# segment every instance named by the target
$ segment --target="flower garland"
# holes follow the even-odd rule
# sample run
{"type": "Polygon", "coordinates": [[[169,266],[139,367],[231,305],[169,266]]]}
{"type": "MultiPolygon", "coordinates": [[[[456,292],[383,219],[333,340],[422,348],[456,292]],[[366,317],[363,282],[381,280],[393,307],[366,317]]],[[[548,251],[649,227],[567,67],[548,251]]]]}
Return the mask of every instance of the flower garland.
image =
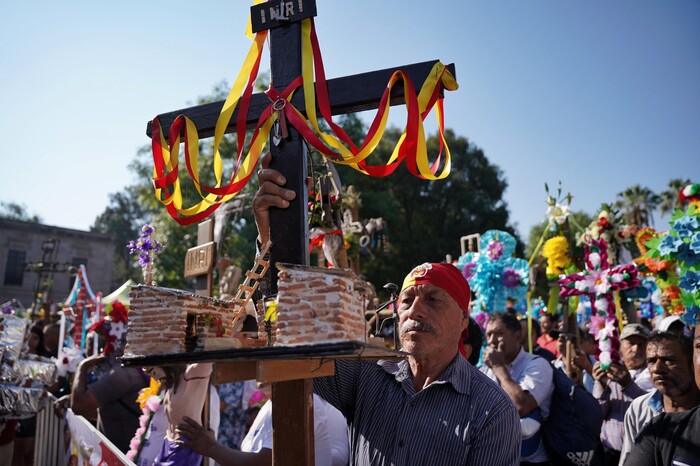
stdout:
{"type": "Polygon", "coordinates": [[[669,260],[675,260],[678,265],[679,275],[678,287],[669,286],[664,296],[671,302],[674,314],[682,314],[682,318],[687,325],[695,325],[697,316],[700,312],[700,204],[692,202],[686,211],[676,209],[670,221],[671,228],[664,234],[650,240],[644,244],[649,248],[644,257],[654,259],[669,260]]]}
{"type": "Polygon", "coordinates": [[[144,442],[149,427],[153,417],[160,407],[162,400],[160,393],[161,383],[151,377],[149,387],[141,389],[136,401],[139,403],[142,413],[139,419],[139,426],[130,442],[130,448],[126,455],[128,459],[136,463],[144,442]]]}

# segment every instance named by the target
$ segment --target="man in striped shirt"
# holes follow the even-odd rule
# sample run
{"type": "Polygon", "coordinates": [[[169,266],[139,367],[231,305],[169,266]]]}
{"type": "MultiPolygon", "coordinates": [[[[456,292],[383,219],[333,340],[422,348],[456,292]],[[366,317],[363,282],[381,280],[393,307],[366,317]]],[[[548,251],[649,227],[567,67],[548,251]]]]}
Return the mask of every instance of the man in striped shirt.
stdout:
{"type": "MultiPolygon", "coordinates": [[[[496,384],[478,371],[461,356],[458,349],[467,329],[470,290],[466,281],[454,266],[447,264],[426,263],[414,268],[404,281],[400,295],[398,312],[402,349],[410,354],[405,361],[336,361],[335,376],[315,379],[315,391],[341,411],[348,421],[350,429],[350,465],[518,465],[520,456],[520,423],[514,404],[496,384]]],[[[267,168],[268,156],[263,161],[263,168],[258,174],[260,187],[252,203],[261,244],[269,239],[269,207],[286,208],[295,196],[295,192],[283,188],[286,181],[280,173],[267,168]]]]}

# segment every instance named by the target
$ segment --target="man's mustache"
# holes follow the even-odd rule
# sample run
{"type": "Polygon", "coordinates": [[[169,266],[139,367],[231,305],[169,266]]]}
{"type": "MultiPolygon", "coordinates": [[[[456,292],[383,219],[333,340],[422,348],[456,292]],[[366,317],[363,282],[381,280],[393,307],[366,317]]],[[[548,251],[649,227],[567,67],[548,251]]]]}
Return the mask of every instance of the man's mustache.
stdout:
{"type": "Polygon", "coordinates": [[[406,320],[401,326],[400,330],[401,334],[412,331],[420,331],[424,332],[435,333],[436,331],[435,327],[427,323],[420,321],[410,320],[406,320]]]}

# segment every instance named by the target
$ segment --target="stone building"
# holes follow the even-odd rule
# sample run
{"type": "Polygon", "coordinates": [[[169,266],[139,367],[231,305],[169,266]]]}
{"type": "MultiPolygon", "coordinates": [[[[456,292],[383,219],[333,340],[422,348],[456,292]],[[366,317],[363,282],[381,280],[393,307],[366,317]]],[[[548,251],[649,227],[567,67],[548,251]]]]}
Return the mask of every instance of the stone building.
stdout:
{"type": "Polygon", "coordinates": [[[105,295],[112,291],[113,258],[115,247],[113,238],[109,235],[15,220],[0,219],[0,303],[15,299],[19,300],[26,308],[32,307],[37,293],[41,293],[41,300],[49,304],[63,302],[71,290],[74,279],[75,268],[82,264],[86,266],[89,281],[94,292],[100,291],[105,295]]]}

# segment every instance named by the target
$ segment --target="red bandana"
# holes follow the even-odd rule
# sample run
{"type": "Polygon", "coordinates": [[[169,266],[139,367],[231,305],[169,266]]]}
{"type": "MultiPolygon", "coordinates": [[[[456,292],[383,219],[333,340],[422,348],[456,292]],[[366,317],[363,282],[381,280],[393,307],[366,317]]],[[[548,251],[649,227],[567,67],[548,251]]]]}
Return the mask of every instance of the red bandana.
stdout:
{"type": "MultiPolygon", "coordinates": [[[[454,265],[445,263],[423,263],[412,270],[405,278],[401,289],[402,293],[407,287],[423,284],[430,284],[439,288],[447,292],[455,301],[463,311],[465,316],[469,318],[469,307],[471,292],[468,282],[454,265]]],[[[459,349],[462,355],[465,355],[464,347],[462,342],[468,338],[467,328],[465,328],[460,339],[459,345],[459,349]]]]}

